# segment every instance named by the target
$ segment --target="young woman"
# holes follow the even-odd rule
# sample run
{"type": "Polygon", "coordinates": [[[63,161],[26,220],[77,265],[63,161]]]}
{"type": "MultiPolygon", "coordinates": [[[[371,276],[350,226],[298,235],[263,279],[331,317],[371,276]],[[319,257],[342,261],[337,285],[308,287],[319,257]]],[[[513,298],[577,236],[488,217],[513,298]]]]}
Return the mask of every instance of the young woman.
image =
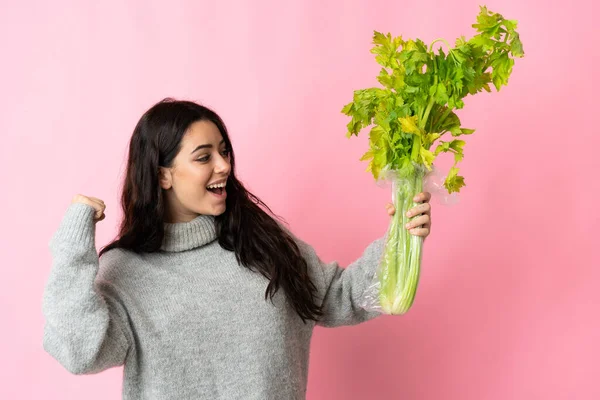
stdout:
{"type": "MultiPolygon", "coordinates": [[[[95,223],[104,219],[105,203],[97,198],[75,195],[50,243],[54,263],[44,292],[43,309],[46,320],[43,341],[44,349],[73,374],[91,374],[124,364],[123,399],[305,399],[310,339],[315,325],[330,327],[358,324],[381,315],[356,306],[364,289],[373,277],[383,250],[383,237],[370,244],[359,259],[344,269],[335,263],[323,264],[311,246],[296,237],[258,205],[267,206],[245,188],[235,175],[235,160],[230,138],[222,120],[212,110],[192,102],[165,99],[148,110],[139,120],[130,142],[128,163],[121,199],[124,216],[117,238],[97,253],[95,247],[95,223]]],[[[414,200],[421,203],[412,210],[413,215],[421,214],[408,228],[412,234],[426,237],[431,229],[429,193],[424,192],[414,200]]],[[[388,214],[394,215],[393,205],[388,204],[388,214]]]]}

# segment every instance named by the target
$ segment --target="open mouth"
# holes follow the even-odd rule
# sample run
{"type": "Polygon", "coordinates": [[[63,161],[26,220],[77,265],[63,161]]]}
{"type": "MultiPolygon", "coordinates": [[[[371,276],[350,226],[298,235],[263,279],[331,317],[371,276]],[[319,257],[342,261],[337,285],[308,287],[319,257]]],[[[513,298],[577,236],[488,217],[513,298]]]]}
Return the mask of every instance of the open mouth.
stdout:
{"type": "Polygon", "coordinates": [[[220,187],[218,188],[207,188],[207,190],[213,193],[218,195],[222,195],[224,191],[224,188],[220,188],[220,187]]]}
{"type": "Polygon", "coordinates": [[[227,180],[223,179],[214,183],[207,185],[206,190],[210,192],[214,195],[221,199],[225,197],[226,195],[226,188],[227,180]]]}

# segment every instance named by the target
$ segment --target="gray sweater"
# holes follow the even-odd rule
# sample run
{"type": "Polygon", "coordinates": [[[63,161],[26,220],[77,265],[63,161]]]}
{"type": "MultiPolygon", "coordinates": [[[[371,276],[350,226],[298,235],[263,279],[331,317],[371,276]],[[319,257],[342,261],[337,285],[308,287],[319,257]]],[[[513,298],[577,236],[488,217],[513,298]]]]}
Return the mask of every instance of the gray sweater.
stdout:
{"type": "MultiPolygon", "coordinates": [[[[42,308],[45,319],[43,346],[48,353],[73,374],[91,374],[124,364],[123,399],[230,399],[258,400],[305,399],[310,341],[315,322],[309,320],[305,325],[288,302],[281,288],[272,301],[265,301],[266,278],[238,264],[234,253],[221,248],[216,239],[213,216],[201,215],[189,223],[165,224],[165,238],[160,252],[139,254],[121,249],[110,250],[99,259],[95,244],[94,210],[91,206],[78,203],[70,205],[49,244],[53,259],[53,265],[44,291],[42,308]]],[[[316,324],[326,327],[359,324],[382,314],[358,308],[357,302],[374,275],[384,245],[382,237],[370,244],[361,257],[344,269],[335,262],[323,263],[310,245],[295,237],[308,263],[311,277],[318,288],[326,315],[316,324]]]]}

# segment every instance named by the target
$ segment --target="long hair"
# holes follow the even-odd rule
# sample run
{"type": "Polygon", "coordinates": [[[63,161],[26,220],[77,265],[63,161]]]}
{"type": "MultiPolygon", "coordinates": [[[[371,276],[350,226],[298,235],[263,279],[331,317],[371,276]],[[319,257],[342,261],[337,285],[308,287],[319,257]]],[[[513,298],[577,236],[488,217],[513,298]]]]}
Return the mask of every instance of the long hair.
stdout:
{"type": "Polygon", "coordinates": [[[234,251],[238,263],[249,269],[260,273],[270,281],[265,292],[265,300],[272,299],[280,287],[302,320],[316,320],[323,315],[322,309],[315,301],[317,290],[308,273],[308,265],[295,241],[276,220],[259,206],[265,207],[274,217],[272,210],[255,195],[246,190],[235,174],[235,157],[228,132],[222,119],[211,109],[195,103],[167,98],[150,108],[141,118],[135,128],[129,144],[129,153],[121,197],[121,205],[124,215],[116,239],[101,249],[100,256],[111,249],[120,248],[136,252],[155,252],[160,249],[164,235],[165,200],[158,176],[159,167],[170,167],[181,146],[181,140],[191,124],[197,121],[208,120],[217,126],[230,152],[231,169],[226,186],[226,212],[215,217],[215,227],[219,245],[225,250],[234,251]]]}

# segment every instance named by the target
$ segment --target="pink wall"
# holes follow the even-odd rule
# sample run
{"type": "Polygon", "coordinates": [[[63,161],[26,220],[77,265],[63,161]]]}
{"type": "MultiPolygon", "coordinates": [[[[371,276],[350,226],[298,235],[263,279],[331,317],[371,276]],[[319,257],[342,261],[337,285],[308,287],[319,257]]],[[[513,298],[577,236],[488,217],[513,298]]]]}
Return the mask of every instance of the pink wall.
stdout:
{"type": "MultiPolygon", "coordinates": [[[[470,36],[479,3],[473,0],[416,2],[382,1],[211,2],[182,1],[107,1],[103,2],[2,0],[0,7],[0,114],[2,177],[0,244],[2,258],[0,399],[119,399],[121,369],[84,377],[71,376],[42,350],[41,296],[51,263],[47,243],[73,194],[80,192],[105,199],[108,218],[98,226],[98,244],[105,244],[114,234],[118,218],[117,200],[127,141],[141,112],[166,95],[199,101],[215,108],[229,125],[238,157],[240,178],[327,259],[346,265],[358,256],[369,242],[384,233],[389,220],[383,208],[391,193],[376,186],[359,158],[366,149],[367,136],[345,139],[346,117],[339,112],[354,90],[374,85],[378,68],[369,52],[373,29],[425,40],[470,36]]],[[[433,231],[426,243],[421,284],[414,308],[404,317],[384,317],[359,326],[315,331],[309,377],[309,399],[599,399],[600,336],[600,258],[592,249],[592,238],[598,239],[599,137],[597,118],[599,30],[591,0],[535,2],[496,0],[487,2],[488,7],[518,21],[527,57],[518,61],[509,85],[502,92],[470,98],[460,115],[466,126],[478,129],[467,141],[462,168],[467,184],[456,207],[433,206],[433,231]]]]}

